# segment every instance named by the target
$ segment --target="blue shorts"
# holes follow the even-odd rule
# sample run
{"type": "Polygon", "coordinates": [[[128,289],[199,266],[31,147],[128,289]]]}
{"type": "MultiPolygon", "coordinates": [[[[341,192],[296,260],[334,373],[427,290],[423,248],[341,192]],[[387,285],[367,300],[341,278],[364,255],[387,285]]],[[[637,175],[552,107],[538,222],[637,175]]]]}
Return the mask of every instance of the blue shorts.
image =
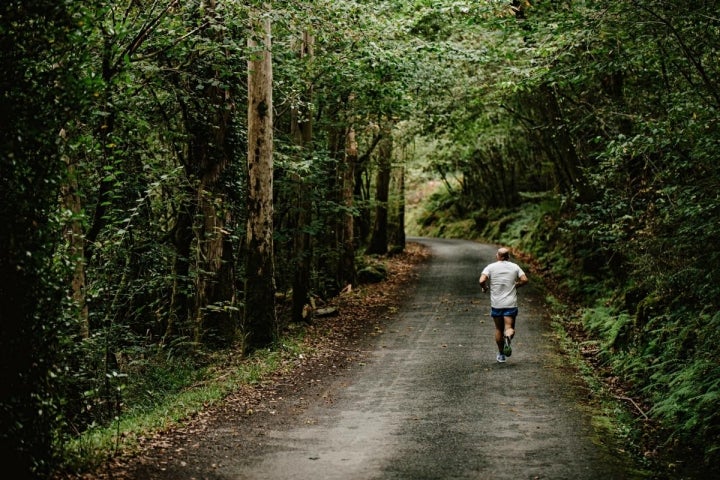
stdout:
{"type": "Polygon", "coordinates": [[[491,317],[511,317],[515,318],[518,314],[518,307],[512,308],[491,308],[491,317]]]}

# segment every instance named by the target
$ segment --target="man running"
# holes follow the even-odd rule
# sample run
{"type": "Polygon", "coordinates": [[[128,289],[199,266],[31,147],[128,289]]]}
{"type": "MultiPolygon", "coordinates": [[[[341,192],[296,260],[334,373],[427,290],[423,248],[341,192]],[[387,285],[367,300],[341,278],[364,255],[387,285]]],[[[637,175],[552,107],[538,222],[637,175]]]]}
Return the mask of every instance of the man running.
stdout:
{"type": "Polygon", "coordinates": [[[495,339],[498,349],[497,362],[504,363],[512,353],[511,341],[515,333],[515,323],[518,312],[517,295],[517,289],[528,282],[528,278],[522,269],[516,264],[509,260],[510,253],[508,248],[502,247],[496,253],[497,261],[486,266],[482,272],[479,280],[483,293],[490,289],[491,314],[495,325],[495,339]]]}

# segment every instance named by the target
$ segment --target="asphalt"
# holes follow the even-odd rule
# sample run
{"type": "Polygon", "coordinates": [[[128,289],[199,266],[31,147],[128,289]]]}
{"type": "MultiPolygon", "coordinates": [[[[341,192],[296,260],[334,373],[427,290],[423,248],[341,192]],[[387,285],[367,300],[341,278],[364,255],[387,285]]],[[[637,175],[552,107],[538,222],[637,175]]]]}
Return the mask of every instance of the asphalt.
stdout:
{"type": "Polygon", "coordinates": [[[417,285],[385,332],[377,337],[364,362],[325,386],[325,393],[306,407],[296,420],[262,431],[261,448],[227,454],[222,462],[214,465],[212,478],[241,480],[282,479],[312,480],[425,479],[564,479],[581,480],[638,478],[625,457],[611,447],[612,443],[592,427],[592,414],[582,400],[583,393],[570,366],[562,365],[535,278],[519,292],[520,312],[517,323],[513,354],[505,364],[497,364],[492,321],[489,315],[489,298],[480,291],[478,279],[483,266],[492,261],[497,247],[464,240],[409,239],[429,246],[433,258],[421,267],[417,285]]]}

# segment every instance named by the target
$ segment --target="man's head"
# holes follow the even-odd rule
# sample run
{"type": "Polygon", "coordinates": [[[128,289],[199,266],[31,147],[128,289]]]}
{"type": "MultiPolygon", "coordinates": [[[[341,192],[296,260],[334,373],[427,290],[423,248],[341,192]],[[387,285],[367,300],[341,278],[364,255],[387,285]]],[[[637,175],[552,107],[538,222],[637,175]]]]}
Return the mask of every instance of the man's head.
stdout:
{"type": "Polygon", "coordinates": [[[504,247],[500,247],[497,252],[497,256],[498,260],[509,260],[509,256],[510,254],[509,249],[508,249],[504,247]]]}

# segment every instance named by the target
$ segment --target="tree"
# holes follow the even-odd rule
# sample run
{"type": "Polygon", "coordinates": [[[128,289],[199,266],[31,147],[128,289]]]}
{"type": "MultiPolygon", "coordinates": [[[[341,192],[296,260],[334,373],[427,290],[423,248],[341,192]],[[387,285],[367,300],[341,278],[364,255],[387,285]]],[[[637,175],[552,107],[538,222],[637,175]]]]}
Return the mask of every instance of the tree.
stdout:
{"type": "Polygon", "coordinates": [[[341,251],[339,264],[338,281],[341,286],[355,283],[357,276],[355,261],[356,248],[355,209],[355,171],[358,160],[358,146],[354,126],[350,125],[347,138],[347,148],[345,154],[345,161],[341,168],[342,198],[341,202],[343,207],[342,222],[340,230],[340,237],[341,251]]]}
{"type": "Polygon", "coordinates": [[[0,60],[4,68],[0,86],[0,221],[3,226],[0,236],[0,336],[0,449],[4,460],[11,462],[15,478],[26,479],[43,477],[48,473],[57,447],[53,442],[57,427],[59,402],[54,387],[60,356],[58,336],[63,325],[60,306],[65,290],[62,279],[73,274],[53,265],[53,257],[61,236],[57,207],[60,187],[65,177],[65,167],[58,147],[63,141],[63,130],[75,112],[73,107],[81,104],[74,60],[81,53],[72,49],[71,39],[76,30],[69,4],[50,1],[25,2],[7,1],[0,6],[0,60]]]}
{"type": "MultiPolygon", "coordinates": [[[[302,177],[299,173],[295,172],[293,178],[296,188],[296,220],[294,227],[296,231],[293,244],[294,270],[292,289],[292,306],[291,319],[295,322],[307,320],[305,308],[309,301],[310,279],[312,252],[311,238],[309,233],[312,211],[312,201],[309,180],[302,177]]],[[[312,104],[312,85],[308,83],[303,90],[303,94],[292,108],[291,117],[291,135],[293,142],[299,149],[301,161],[310,161],[312,157],[312,129],[313,125],[312,118],[313,113],[308,106],[312,104]]],[[[314,54],[314,36],[307,31],[303,31],[299,49],[299,60],[310,63],[314,54]]]]}
{"type": "Polygon", "coordinates": [[[393,149],[392,128],[386,123],[382,128],[381,134],[382,138],[378,146],[377,161],[378,166],[376,174],[375,193],[375,208],[374,219],[371,237],[369,245],[366,251],[369,254],[386,254],[388,250],[388,221],[389,201],[390,197],[389,192],[391,177],[391,170],[393,149]]]}
{"type": "Polygon", "coordinates": [[[273,235],[273,123],[271,29],[269,5],[264,3],[262,10],[254,9],[250,16],[250,34],[248,41],[250,56],[248,63],[248,187],[247,258],[245,288],[244,323],[247,345],[251,349],[270,345],[278,336],[275,308],[275,293],[273,235]]]}
{"type": "MultiPolygon", "coordinates": [[[[230,345],[235,339],[237,327],[234,261],[234,253],[227,229],[232,223],[232,211],[223,190],[222,180],[234,154],[230,141],[234,100],[231,96],[230,77],[224,70],[229,56],[227,49],[216,48],[211,52],[219,58],[207,63],[208,55],[193,55],[198,78],[204,79],[205,87],[201,96],[189,96],[183,107],[183,118],[186,124],[188,144],[185,168],[187,176],[194,181],[190,210],[194,213],[189,221],[197,241],[195,267],[195,295],[192,312],[196,340],[222,345],[230,345]]],[[[207,42],[218,46],[223,43],[222,15],[216,8],[215,2],[211,0],[198,22],[205,22],[208,27],[202,30],[208,37],[207,42]]]]}

